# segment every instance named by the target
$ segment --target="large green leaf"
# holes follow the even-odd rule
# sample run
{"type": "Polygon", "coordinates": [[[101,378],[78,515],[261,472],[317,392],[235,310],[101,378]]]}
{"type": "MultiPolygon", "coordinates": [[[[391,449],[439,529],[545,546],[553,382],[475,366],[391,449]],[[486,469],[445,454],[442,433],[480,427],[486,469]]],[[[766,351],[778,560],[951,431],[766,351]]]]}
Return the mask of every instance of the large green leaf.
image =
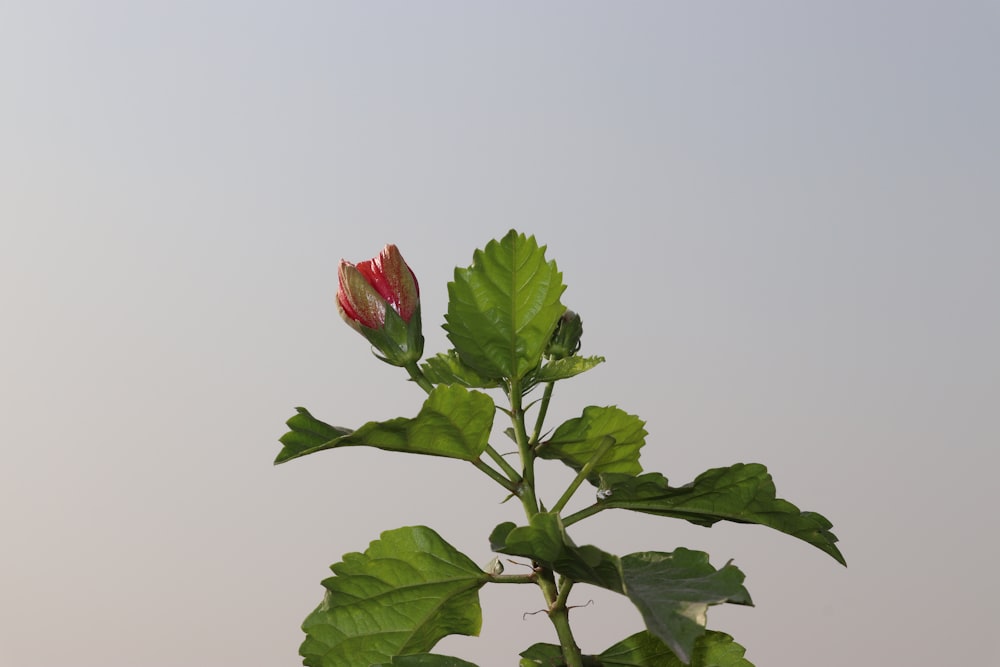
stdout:
{"type": "MultiPolygon", "coordinates": [[[[478,635],[482,620],[477,590],[488,580],[488,575],[429,528],[418,526],[386,531],[363,553],[350,553],[331,567],[335,575],[322,583],[327,590],[324,600],[305,620],[302,627],[307,636],[300,648],[306,667],[352,667],[386,663],[396,656],[428,652],[442,637],[451,634],[478,635]]],[[[437,667],[449,663],[431,663],[437,667]]]]}
{"type": "Polygon", "coordinates": [[[643,469],[639,463],[640,449],[645,443],[646,432],[643,420],[616,407],[605,407],[589,406],[584,409],[582,416],[564,422],[537,449],[538,456],[547,459],[558,459],[578,471],[596,454],[607,436],[614,437],[615,443],[594,467],[589,479],[596,485],[600,473],[618,473],[631,476],[639,474],[643,469]]]}
{"type": "Polygon", "coordinates": [[[710,563],[706,553],[680,548],[671,553],[645,552],[630,554],[620,558],[592,546],[576,546],[566,533],[558,514],[540,513],[531,518],[530,525],[517,527],[510,523],[500,524],[490,536],[491,547],[498,552],[532,559],[575,581],[594,585],[626,595],[639,610],[649,631],[659,638],[685,663],[690,661],[696,640],[704,634],[708,607],[720,603],[753,604],[743,584],[744,574],[730,563],[717,570],[710,563]]]}
{"type": "Polygon", "coordinates": [[[749,594],[742,584],[744,576],[740,570],[728,564],[717,571],[709,562],[708,554],[680,548],[671,553],[646,552],[627,555],[621,559],[627,595],[640,611],[649,631],[667,644],[684,663],[690,662],[696,640],[705,633],[707,607],[721,603],[752,604],[749,594]]]}
{"type": "Polygon", "coordinates": [[[495,412],[495,405],[492,398],[482,392],[470,391],[459,385],[442,385],[435,388],[425,401],[419,414],[414,419],[398,418],[383,422],[369,422],[352,432],[328,426],[311,417],[308,412],[300,408],[299,414],[287,422],[293,430],[281,439],[285,446],[274,463],[280,463],[322,450],[350,446],[370,446],[386,450],[455,458],[471,461],[478,459],[487,446],[495,412]],[[324,433],[335,436],[322,442],[324,433]],[[304,431],[301,419],[308,417],[304,431]],[[302,442],[310,445],[303,448],[302,442]]]}
{"type": "Polygon", "coordinates": [[[478,667],[472,663],[457,658],[433,654],[422,653],[404,656],[393,657],[391,661],[377,665],[372,665],[369,667],[478,667]]]}
{"type": "Polygon", "coordinates": [[[830,530],[832,523],[817,512],[800,511],[793,503],[777,498],[772,478],[764,465],[739,463],[729,467],[712,469],[701,474],[691,483],[681,487],[671,487],[661,474],[650,473],[635,477],[623,475],[604,475],[604,489],[612,493],[598,502],[602,507],[627,509],[651,514],[685,519],[696,524],[708,526],[721,520],[764,525],[801,539],[817,547],[841,563],[846,564],[843,556],[836,545],[837,538],[830,530]]]}
{"type": "MultiPolygon", "coordinates": [[[[644,630],[625,639],[596,656],[583,656],[584,667],[683,667],[684,663],[658,638],[644,630]]],[[[695,644],[689,667],[754,667],[744,657],[745,649],[723,632],[707,631],[695,644]]],[[[522,667],[565,667],[561,649],[557,644],[536,644],[520,654],[522,667]]]]}
{"type": "Polygon", "coordinates": [[[544,247],[539,247],[535,239],[511,230],[502,240],[489,242],[485,248],[474,253],[472,267],[455,269],[455,280],[448,284],[449,300],[445,329],[461,360],[482,377],[492,380],[510,379],[519,380],[537,367],[560,318],[565,310],[559,299],[565,287],[555,262],[545,260],[544,247]]]}

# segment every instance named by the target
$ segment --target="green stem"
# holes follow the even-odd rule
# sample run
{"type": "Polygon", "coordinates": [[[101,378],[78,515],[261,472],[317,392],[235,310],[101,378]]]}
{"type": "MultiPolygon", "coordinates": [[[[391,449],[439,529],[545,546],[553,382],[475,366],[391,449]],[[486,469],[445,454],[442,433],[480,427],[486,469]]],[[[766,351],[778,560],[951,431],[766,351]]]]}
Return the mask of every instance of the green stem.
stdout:
{"type": "Polygon", "coordinates": [[[551,510],[554,514],[562,510],[582,483],[590,474],[594,468],[607,453],[617,440],[611,436],[605,436],[597,450],[582,468],[566,490],[551,510]]]}
{"type": "Polygon", "coordinates": [[[541,401],[533,433],[530,441],[532,445],[536,444],[539,440],[544,421],[553,391],[554,382],[547,382],[541,401]]]}
{"type": "MultiPolygon", "coordinates": [[[[546,389],[536,426],[536,433],[533,440],[529,440],[525,424],[520,380],[511,380],[508,394],[515,437],[523,468],[520,498],[529,521],[539,510],[535,489],[534,462],[535,453],[532,446],[538,436],[551,393],[551,383],[546,389]]],[[[548,615],[556,630],[562,650],[566,667],[583,667],[582,656],[570,628],[565,598],[557,587],[552,569],[535,564],[538,584],[542,591],[548,607],[548,615]]]]}
{"type": "Polygon", "coordinates": [[[493,583],[505,583],[514,584],[537,583],[537,577],[534,573],[529,575],[494,575],[490,576],[490,581],[493,583]]]}
{"type": "Polygon", "coordinates": [[[566,607],[566,603],[570,592],[575,582],[571,579],[565,577],[561,577],[559,583],[559,594],[556,601],[556,606],[566,607]]]}
{"type": "Polygon", "coordinates": [[[527,517],[529,521],[539,510],[537,499],[535,493],[534,466],[534,453],[530,446],[525,427],[520,380],[511,380],[508,397],[511,405],[511,417],[515,433],[515,437],[522,464],[522,481],[519,495],[527,517]]]}
{"type": "Polygon", "coordinates": [[[503,476],[501,473],[492,468],[479,458],[472,461],[473,465],[496,481],[511,493],[517,495],[519,491],[519,485],[503,476]]]}
{"type": "Polygon", "coordinates": [[[501,468],[515,485],[521,482],[521,476],[491,445],[487,444],[485,451],[501,468]]]}
{"type": "MultiPolygon", "coordinates": [[[[542,568],[539,573],[538,583],[542,590],[548,605],[548,615],[557,633],[561,646],[566,667],[583,667],[582,655],[570,628],[568,610],[565,603],[569,590],[560,591],[555,584],[552,571],[547,568],[542,568]]],[[[564,589],[572,588],[572,583],[567,583],[564,579],[564,589]]]]}
{"type": "Polygon", "coordinates": [[[562,519],[563,527],[567,527],[579,521],[595,514],[607,508],[599,503],[596,503],[562,519]]]}
{"type": "Polygon", "coordinates": [[[411,378],[422,388],[429,394],[434,388],[433,384],[428,380],[419,367],[416,362],[411,362],[405,366],[411,378]]]}

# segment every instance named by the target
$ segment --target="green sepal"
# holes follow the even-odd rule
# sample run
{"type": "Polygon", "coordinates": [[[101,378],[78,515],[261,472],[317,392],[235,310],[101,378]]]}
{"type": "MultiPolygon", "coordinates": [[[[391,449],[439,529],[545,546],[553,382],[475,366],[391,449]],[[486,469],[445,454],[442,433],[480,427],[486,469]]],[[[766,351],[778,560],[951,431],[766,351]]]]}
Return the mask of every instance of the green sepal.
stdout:
{"type": "Polygon", "coordinates": [[[611,493],[597,503],[600,507],[625,509],[656,515],[683,519],[699,525],[710,526],[719,521],[764,525],[800,539],[820,549],[842,564],[847,564],[836,544],[838,539],[831,531],[832,523],[819,513],[799,510],[792,502],[777,498],[774,482],[764,465],[755,463],[738,463],[729,467],[711,469],[701,474],[692,482],[680,487],[671,487],[665,477],[658,473],[648,473],[637,477],[609,474],[603,476],[603,488],[611,493]]]}
{"type": "Polygon", "coordinates": [[[425,359],[421,366],[424,376],[433,384],[458,384],[470,388],[494,388],[500,386],[497,381],[484,378],[473,369],[462,362],[455,350],[450,350],[446,353],[440,353],[432,357],[425,359]]]}
{"type": "Polygon", "coordinates": [[[407,323],[391,306],[386,308],[384,325],[380,328],[370,328],[358,322],[354,322],[354,328],[362,334],[377,351],[374,356],[391,365],[401,367],[417,362],[422,357],[424,345],[422,330],[420,307],[418,306],[407,323]]]}
{"type": "Polygon", "coordinates": [[[710,563],[707,553],[680,548],[672,552],[641,552],[618,557],[590,545],[576,546],[566,533],[559,515],[539,512],[526,527],[505,523],[496,527],[490,537],[491,546],[496,552],[530,558],[575,581],[598,586],[627,596],[639,610],[649,631],[659,638],[685,663],[690,661],[696,641],[704,635],[708,606],[724,603],[752,605],[751,597],[743,585],[744,574],[730,563],[717,570],[710,563]]]}
{"type": "Polygon", "coordinates": [[[614,406],[608,407],[590,406],[584,409],[582,416],[564,422],[536,450],[537,455],[544,459],[558,459],[578,472],[598,451],[607,436],[615,438],[615,445],[603,455],[594,467],[588,479],[595,486],[599,484],[599,475],[609,473],[619,473],[632,476],[641,474],[642,468],[638,461],[647,434],[644,421],[614,406]]]}
{"type": "Polygon", "coordinates": [[[490,578],[473,561],[446,542],[431,528],[416,526],[386,531],[363,553],[350,553],[331,567],[335,575],[323,581],[326,592],[323,602],[305,620],[302,627],[307,636],[299,650],[307,667],[357,667],[363,665],[395,664],[391,658],[428,652],[442,637],[453,634],[478,635],[482,621],[478,591],[490,578]]]}
{"type": "Polygon", "coordinates": [[[518,381],[538,367],[558,322],[565,310],[559,299],[565,288],[555,262],[545,260],[545,246],[539,247],[535,239],[511,230],[502,240],[489,242],[484,249],[475,251],[472,265],[466,269],[456,268],[453,282],[448,283],[449,301],[445,327],[449,338],[462,361],[482,377],[499,382],[505,380],[518,381]]]}
{"type": "MultiPolygon", "coordinates": [[[[280,463],[309,454],[333,448],[351,446],[370,446],[386,450],[446,457],[474,461],[485,451],[495,415],[495,405],[492,398],[486,394],[456,385],[440,385],[431,392],[418,415],[413,419],[397,418],[384,422],[368,422],[355,431],[342,434],[304,449],[283,449],[275,463],[280,463]]],[[[295,441],[314,442],[319,439],[314,433],[320,424],[334,430],[327,433],[343,433],[344,429],[335,429],[314,419],[307,424],[309,429],[295,441]]],[[[300,408],[299,412],[311,417],[305,410],[300,408]]],[[[289,419],[294,433],[296,428],[289,419]]]]}

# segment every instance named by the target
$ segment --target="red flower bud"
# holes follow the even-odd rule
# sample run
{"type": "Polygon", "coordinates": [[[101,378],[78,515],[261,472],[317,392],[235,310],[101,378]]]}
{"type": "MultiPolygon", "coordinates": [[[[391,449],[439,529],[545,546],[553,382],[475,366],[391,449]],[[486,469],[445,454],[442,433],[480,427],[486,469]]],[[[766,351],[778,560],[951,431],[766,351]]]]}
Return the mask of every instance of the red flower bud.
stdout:
{"type": "Polygon", "coordinates": [[[345,321],[368,340],[378,352],[377,356],[388,363],[399,366],[415,363],[422,355],[424,341],[421,331],[419,290],[416,278],[395,246],[390,244],[385,247],[378,257],[355,264],[342,260],[339,265],[339,287],[337,295],[338,310],[345,321]]]}
{"type": "Polygon", "coordinates": [[[342,259],[339,266],[339,287],[337,298],[340,313],[347,323],[357,329],[359,324],[372,329],[381,329],[385,324],[387,306],[392,308],[407,324],[419,306],[419,289],[415,275],[405,262],[396,246],[390,244],[385,247],[378,257],[354,265],[342,259]]]}

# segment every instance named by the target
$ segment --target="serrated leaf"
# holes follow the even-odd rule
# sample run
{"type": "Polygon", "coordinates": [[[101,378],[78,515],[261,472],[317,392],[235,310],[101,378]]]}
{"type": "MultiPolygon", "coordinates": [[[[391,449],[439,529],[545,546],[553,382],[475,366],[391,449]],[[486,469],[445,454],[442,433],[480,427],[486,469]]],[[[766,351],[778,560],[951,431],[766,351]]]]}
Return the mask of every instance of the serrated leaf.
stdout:
{"type": "Polygon", "coordinates": [[[583,357],[574,356],[548,361],[530,376],[530,383],[534,385],[566,379],[590,370],[605,361],[605,357],[599,356],[583,357]]]}
{"type": "Polygon", "coordinates": [[[296,458],[325,443],[351,433],[350,429],[332,426],[315,418],[305,408],[297,407],[297,414],[290,418],[286,423],[291,430],[284,434],[279,440],[284,446],[274,462],[278,464],[296,458]]]}
{"type": "Polygon", "coordinates": [[[504,379],[520,380],[537,367],[559,320],[565,310],[559,299],[565,288],[555,262],[545,260],[544,247],[539,247],[535,239],[512,230],[501,240],[490,241],[485,248],[474,253],[472,266],[466,269],[456,269],[454,280],[448,284],[449,302],[445,328],[449,338],[462,361],[482,377],[497,381],[504,379]]]}
{"type": "Polygon", "coordinates": [[[745,575],[730,563],[717,570],[711,565],[707,553],[680,548],[671,553],[655,552],[634,553],[620,558],[589,545],[577,547],[567,535],[558,514],[539,513],[532,518],[529,526],[516,527],[508,522],[496,527],[490,537],[493,551],[532,559],[575,581],[594,585],[626,595],[642,614],[648,630],[660,639],[685,663],[689,663],[696,640],[704,634],[708,607],[720,603],[752,604],[749,594],[742,584],[745,575]]]}
{"type": "Polygon", "coordinates": [[[590,406],[584,409],[581,417],[568,420],[555,429],[551,437],[540,445],[536,451],[539,457],[546,459],[558,459],[578,471],[595,455],[607,436],[614,437],[615,443],[594,467],[589,479],[596,486],[599,482],[598,476],[603,473],[617,473],[633,476],[643,471],[639,463],[640,449],[645,443],[646,432],[643,420],[614,406],[608,407],[590,406]]]}
{"type": "Polygon", "coordinates": [[[458,384],[470,388],[493,388],[499,386],[496,381],[483,378],[473,369],[463,363],[455,350],[450,350],[446,353],[440,353],[427,359],[421,364],[421,368],[426,378],[433,384],[458,384]]]}
{"type": "Polygon", "coordinates": [[[457,658],[433,654],[423,653],[404,656],[399,656],[393,657],[391,661],[377,665],[371,665],[368,667],[478,667],[472,663],[457,658]]]}
{"type": "MultiPolygon", "coordinates": [[[[596,657],[603,667],[683,667],[684,663],[658,638],[648,632],[641,632],[631,636],[609,648],[596,657]]],[[[732,637],[724,633],[707,630],[696,642],[693,650],[689,667],[754,667],[751,663],[743,658],[746,649],[733,641],[732,637]]]]}
{"type": "Polygon", "coordinates": [[[288,453],[284,449],[275,463],[279,463],[323,450],[349,446],[370,446],[386,450],[454,458],[471,461],[477,460],[486,448],[495,415],[495,405],[492,398],[481,392],[468,390],[458,385],[440,385],[430,393],[417,417],[412,419],[398,418],[383,422],[369,422],[354,431],[308,448],[288,453]]]}
{"type": "Polygon", "coordinates": [[[643,616],[648,631],[664,641],[682,662],[690,663],[695,641],[705,633],[708,606],[724,603],[752,605],[749,594],[742,584],[744,576],[740,569],[728,564],[717,571],[709,562],[708,554],[681,548],[671,553],[648,552],[632,554],[622,557],[622,569],[627,595],[643,616]]]}
{"type": "Polygon", "coordinates": [[[302,627],[307,636],[299,650],[307,667],[350,667],[386,663],[394,657],[429,651],[443,637],[451,634],[478,635],[482,622],[478,590],[489,578],[476,564],[445,541],[429,527],[417,526],[386,531],[363,553],[350,553],[331,567],[336,576],[324,580],[323,585],[327,590],[324,600],[306,619],[302,627]]]}
{"type": "Polygon", "coordinates": [[[603,484],[612,494],[598,503],[604,507],[626,509],[650,514],[679,518],[701,525],[709,526],[721,520],[763,525],[796,537],[820,549],[841,563],[847,564],[835,543],[839,540],[831,531],[832,523],[818,513],[801,511],[793,504],[777,497],[772,477],[764,465],[739,463],[729,467],[712,469],[701,474],[691,483],[681,487],[671,487],[660,473],[650,473],[636,477],[621,475],[605,475],[603,484]]]}

